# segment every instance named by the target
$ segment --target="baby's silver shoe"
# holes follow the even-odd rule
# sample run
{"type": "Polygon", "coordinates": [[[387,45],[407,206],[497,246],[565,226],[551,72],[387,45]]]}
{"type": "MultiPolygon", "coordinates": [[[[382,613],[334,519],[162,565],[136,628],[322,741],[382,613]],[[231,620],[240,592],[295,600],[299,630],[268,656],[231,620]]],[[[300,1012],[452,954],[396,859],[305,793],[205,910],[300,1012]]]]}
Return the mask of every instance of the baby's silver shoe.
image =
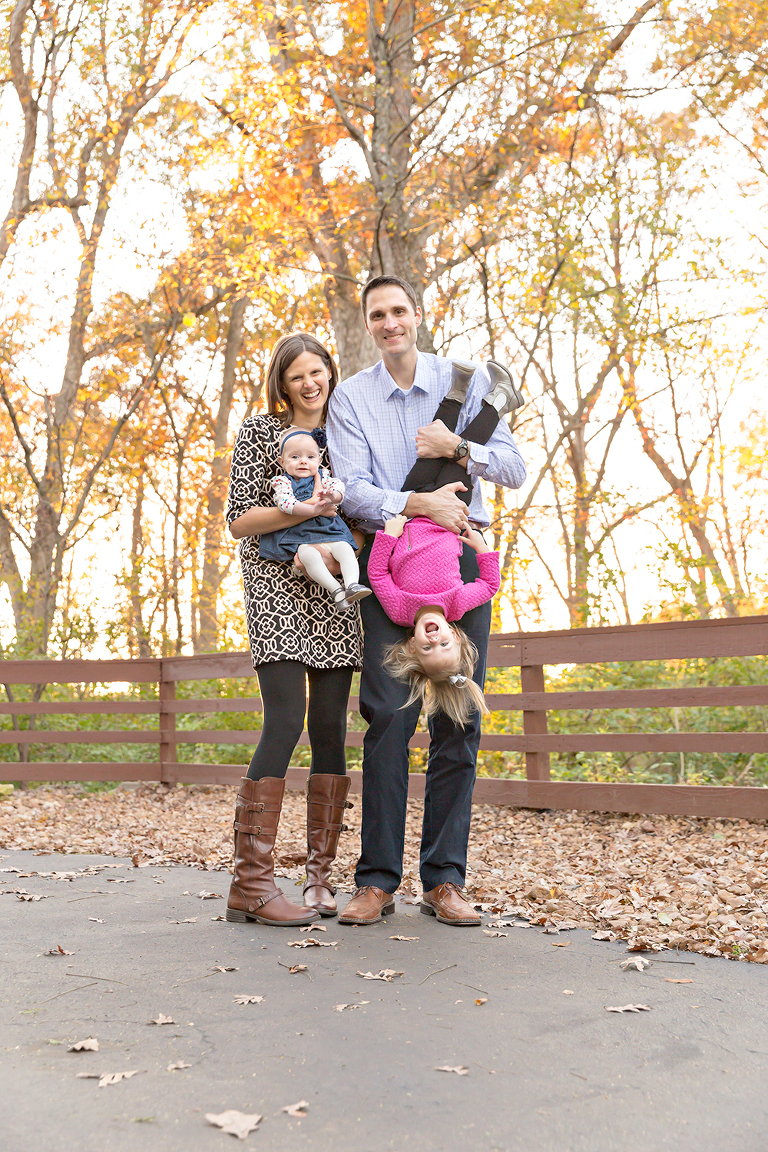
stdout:
{"type": "Polygon", "coordinates": [[[334,606],[339,613],[347,612],[351,608],[351,604],[347,599],[347,595],[346,591],[343,587],[339,587],[332,595],[334,606]]]}
{"type": "Polygon", "coordinates": [[[349,605],[371,595],[372,591],[371,589],[357,582],[353,582],[346,586],[345,593],[346,602],[349,605]]]}

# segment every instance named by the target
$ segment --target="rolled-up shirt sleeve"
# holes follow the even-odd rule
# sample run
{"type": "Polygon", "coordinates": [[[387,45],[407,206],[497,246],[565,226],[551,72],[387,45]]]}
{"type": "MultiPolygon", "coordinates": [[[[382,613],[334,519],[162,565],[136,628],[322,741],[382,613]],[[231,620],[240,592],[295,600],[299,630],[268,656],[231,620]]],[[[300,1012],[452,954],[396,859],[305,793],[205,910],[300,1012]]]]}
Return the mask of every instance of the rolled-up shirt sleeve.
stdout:
{"type": "MultiPolygon", "coordinates": [[[[526,465],[504,418],[502,418],[487,443],[483,445],[468,441],[470,449],[467,466],[468,473],[474,477],[479,477],[490,483],[513,489],[521,488],[527,477],[526,465]]],[[[482,400],[490,388],[490,380],[484,369],[478,369],[472,382],[470,393],[464,406],[463,418],[458,429],[458,435],[479,412],[482,400]]]]}
{"type": "Polygon", "coordinates": [[[371,454],[367,439],[346,396],[336,393],[331,397],[326,424],[329,451],[333,473],[342,480],[345,486],[345,493],[342,507],[346,514],[359,520],[380,524],[403,511],[410,493],[376,487],[373,481],[371,454]]]}

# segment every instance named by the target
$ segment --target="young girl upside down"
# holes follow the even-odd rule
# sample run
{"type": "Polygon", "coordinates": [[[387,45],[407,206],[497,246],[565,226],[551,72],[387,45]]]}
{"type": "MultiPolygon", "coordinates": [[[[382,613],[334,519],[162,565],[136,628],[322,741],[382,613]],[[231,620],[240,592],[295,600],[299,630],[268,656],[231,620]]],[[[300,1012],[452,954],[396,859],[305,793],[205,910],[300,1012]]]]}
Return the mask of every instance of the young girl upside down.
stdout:
{"type": "Polygon", "coordinates": [[[383,531],[377,531],[368,563],[368,579],[385,612],[396,623],[413,629],[408,639],[390,646],[383,662],[391,676],[410,685],[411,691],[405,708],[421,697],[428,716],[441,710],[458,725],[465,725],[476,711],[488,712],[481,689],[472,679],[478,654],[469,638],[454,622],[470,610],[494,598],[500,586],[499,555],[487,546],[480,532],[469,527],[461,537],[421,516],[409,520],[401,515],[388,520],[383,531]],[[476,551],[480,577],[467,585],[461,581],[459,561],[464,541],[476,551]]]}

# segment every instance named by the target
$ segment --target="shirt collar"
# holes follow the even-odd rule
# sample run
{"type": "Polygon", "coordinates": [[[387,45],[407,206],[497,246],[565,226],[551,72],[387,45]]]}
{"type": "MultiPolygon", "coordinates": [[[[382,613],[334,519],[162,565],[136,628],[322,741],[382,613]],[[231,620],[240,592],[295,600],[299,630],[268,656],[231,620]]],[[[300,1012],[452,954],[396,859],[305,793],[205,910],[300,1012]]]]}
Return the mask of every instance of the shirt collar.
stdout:
{"type": "Polygon", "coordinates": [[[413,386],[406,392],[399,387],[390,374],[384,363],[383,359],[378,362],[378,369],[382,380],[384,398],[388,399],[396,393],[406,395],[415,390],[425,393],[429,392],[428,368],[426,358],[417,350],[417,362],[413,386]]]}

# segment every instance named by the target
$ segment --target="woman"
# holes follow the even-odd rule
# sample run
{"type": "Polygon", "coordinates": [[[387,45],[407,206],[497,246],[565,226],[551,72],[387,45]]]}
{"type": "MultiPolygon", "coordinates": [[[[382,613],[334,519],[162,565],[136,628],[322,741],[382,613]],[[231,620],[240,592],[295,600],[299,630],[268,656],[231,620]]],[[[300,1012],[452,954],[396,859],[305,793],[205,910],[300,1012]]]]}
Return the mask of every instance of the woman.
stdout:
{"type": "MultiPolygon", "coordinates": [[[[268,414],[247,417],[239,432],[233,454],[226,516],[231,534],[238,540],[244,581],[247,625],[254,668],[258,675],[264,715],[262,735],[238,794],[235,821],[235,864],[226,919],[295,927],[337,913],[329,872],[336,854],[349,787],[344,750],[348,699],[353,671],[361,666],[362,648],[358,607],[339,614],[326,590],[306,577],[300,565],[259,559],[259,535],[287,528],[298,519],[276,508],[271,480],[281,473],[278,457],[281,438],[290,427],[313,432],[322,450],[321,464],[329,466],[323,428],[330,396],[339,376],[328,351],[311,335],[300,333],[283,337],[274,348],[267,373],[268,414]],[[272,855],[283,799],[287,766],[303,729],[309,684],[307,726],[312,754],[308,791],[307,830],[307,880],[301,907],[290,903],[275,884],[272,855]]],[[[313,515],[337,515],[331,493],[313,515]]]]}

